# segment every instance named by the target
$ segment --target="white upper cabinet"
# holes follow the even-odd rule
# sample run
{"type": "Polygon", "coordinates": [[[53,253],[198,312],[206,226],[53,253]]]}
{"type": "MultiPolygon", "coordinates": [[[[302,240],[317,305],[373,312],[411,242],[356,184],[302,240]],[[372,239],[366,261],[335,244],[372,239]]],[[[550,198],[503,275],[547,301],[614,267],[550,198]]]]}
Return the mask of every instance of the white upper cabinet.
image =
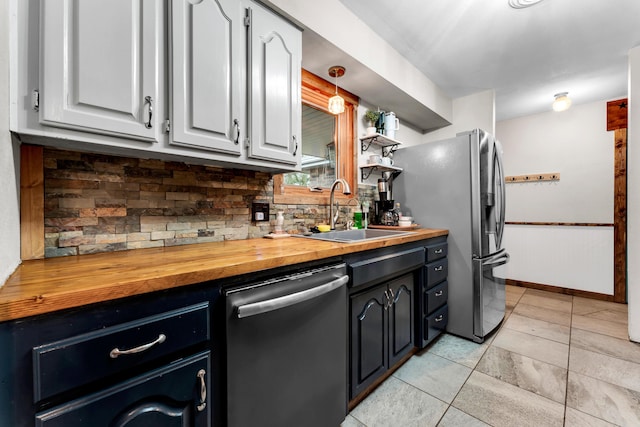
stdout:
{"type": "Polygon", "coordinates": [[[296,165],[300,165],[301,99],[300,87],[301,81],[301,32],[278,16],[256,4],[251,4],[247,10],[248,24],[249,74],[249,119],[250,123],[249,142],[249,158],[266,159],[296,165]]]}
{"type": "Polygon", "coordinates": [[[39,106],[40,122],[45,125],[123,136],[144,141],[157,142],[162,132],[161,125],[162,114],[158,114],[161,91],[159,76],[159,51],[162,45],[160,3],[151,1],[114,0],[104,1],[44,0],[40,2],[40,69],[39,106]]]}
{"type": "Polygon", "coordinates": [[[241,129],[246,128],[244,108],[245,58],[243,54],[244,9],[238,0],[203,0],[199,1],[173,0],[171,4],[171,112],[171,144],[190,146],[239,156],[241,152],[241,129]]]}
{"type": "Polygon", "coordinates": [[[11,49],[10,128],[24,142],[112,154],[155,158],[277,172],[299,170],[301,153],[298,148],[301,122],[301,31],[285,19],[252,0],[10,0],[10,13],[18,19],[11,26],[11,49]]]}

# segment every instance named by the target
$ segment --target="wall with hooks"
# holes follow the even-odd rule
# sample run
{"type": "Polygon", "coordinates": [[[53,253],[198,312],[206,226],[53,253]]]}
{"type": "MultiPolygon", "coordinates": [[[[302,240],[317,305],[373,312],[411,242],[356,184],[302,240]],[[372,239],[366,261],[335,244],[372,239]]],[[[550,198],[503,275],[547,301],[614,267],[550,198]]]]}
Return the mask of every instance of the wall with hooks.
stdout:
{"type": "Polygon", "coordinates": [[[505,176],[505,183],[519,183],[530,182],[553,181],[560,181],[560,172],[555,172],[553,173],[548,173],[532,174],[512,176],[505,176]]]}
{"type": "Polygon", "coordinates": [[[606,131],[606,101],[600,101],[588,104],[576,105],[562,113],[548,112],[504,121],[496,123],[496,137],[503,146],[504,173],[506,177],[506,221],[588,223],[613,223],[614,151],[613,132],[606,131]],[[561,181],[536,179],[540,176],[556,175],[561,181]],[[529,176],[528,180],[511,180],[507,178],[529,176]]]}

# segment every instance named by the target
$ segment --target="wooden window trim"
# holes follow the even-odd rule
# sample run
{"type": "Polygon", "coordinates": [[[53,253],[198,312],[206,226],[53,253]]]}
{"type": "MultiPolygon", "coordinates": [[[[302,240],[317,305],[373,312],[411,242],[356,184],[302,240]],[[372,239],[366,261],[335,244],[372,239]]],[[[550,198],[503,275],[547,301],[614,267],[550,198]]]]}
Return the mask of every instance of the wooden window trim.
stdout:
{"type": "MultiPolygon", "coordinates": [[[[335,194],[336,200],[351,198],[357,193],[356,162],[357,153],[356,148],[356,114],[359,100],[356,96],[338,87],[338,94],[345,99],[345,112],[336,116],[336,136],[337,146],[336,169],[337,177],[345,179],[351,188],[353,194],[349,196],[343,195],[341,191],[335,194]]],[[[275,204],[301,204],[328,205],[330,193],[327,188],[320,192],[310,192],[308,188],[283,184],[283,174],[274,175],[273,182],[274,186],[273,199],[275,204]]],[[[328,113],[327,107],[329,98],[335,95],[335,85],[303,69],[302,74],[301,97],[303,103],[328,113]]]]}

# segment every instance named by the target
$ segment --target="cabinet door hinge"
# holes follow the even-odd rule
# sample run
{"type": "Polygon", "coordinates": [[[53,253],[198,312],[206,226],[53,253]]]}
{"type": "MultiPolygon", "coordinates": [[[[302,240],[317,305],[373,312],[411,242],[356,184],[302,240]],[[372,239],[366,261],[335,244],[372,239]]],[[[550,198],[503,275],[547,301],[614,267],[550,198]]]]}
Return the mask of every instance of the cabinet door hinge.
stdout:
{"type": "Polygon", "coordinates": [[[244,140],[244,144],[246,149],[249,149],[250,147],[250,141],[249,137],[246,137],[244,140]]]}
{"type": "Polygon", "coordinates": [[[165,133],[170,133],[171,127],[170,120],[168,119],[166,119],[164,125],[165,123],[165,133]]]}
{"type": "Polygon", "coordinates": [[[251,25],[251,9],[249,8],[246,9],[246,14],[244,18],[244,24],[247,28],[248,27],[251,25]]]}
{"type": "Polygon", "coordinates": [[[36,89],[35,88],[32,92],[32,100],[31,98],[32,103],[32,107],[34,111],[39,111],[39,91],[36,89]]]}

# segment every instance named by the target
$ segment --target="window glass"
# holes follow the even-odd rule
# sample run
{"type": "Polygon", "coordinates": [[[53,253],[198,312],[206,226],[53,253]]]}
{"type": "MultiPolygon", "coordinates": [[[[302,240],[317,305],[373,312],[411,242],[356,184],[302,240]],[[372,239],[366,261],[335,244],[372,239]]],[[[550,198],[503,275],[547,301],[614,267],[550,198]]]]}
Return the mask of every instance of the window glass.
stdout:
{"type": "Polygon", "coordinates": [[[328,187],[335,181],[336,177],[335,116],[305,104],[302,104],[302,172],[288,173],[284,175],[284,185],[293,185],[314,188],[328,187]]]}
{"type": "MultiPolygon", "coordinates": [[[[335,115],[328,112],[328,101],[336,92],[335,84],[327,81],[303,69],[301,91],[302,104],[301,171],[296,173],[286,173],[274,175],[273,203],[323,205],[329,204],[329,189],[336,178],[345,179],[351,188],[357,188],[355,167],[356,157],[355,118],[359,99],[354,95],[340,88],[337,89],[338,93],[345,101],[345,112],[335,115]]],[[[335,195],[337,200],[353,197],[340,193],[335,195]]]]}

